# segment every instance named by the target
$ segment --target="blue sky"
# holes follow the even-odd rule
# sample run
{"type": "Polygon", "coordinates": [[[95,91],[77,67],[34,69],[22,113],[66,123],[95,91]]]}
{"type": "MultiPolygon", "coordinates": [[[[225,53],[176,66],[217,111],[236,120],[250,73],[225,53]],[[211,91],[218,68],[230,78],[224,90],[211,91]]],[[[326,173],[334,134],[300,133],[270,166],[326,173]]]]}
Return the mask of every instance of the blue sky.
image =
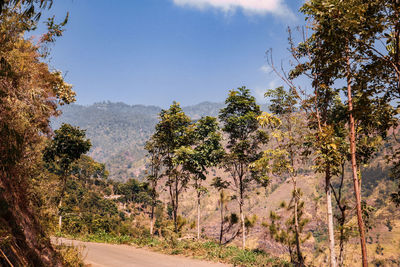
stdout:
{"type": "Polygon", "coordinates": [[[50,65],[66,74],[66,81],[74,85],[77,96],[77,103],[86,105],[105,100],[120,101],[130,104],[158,105],[166,108],[174,99],[184,106],[195,104],[203,101],[222,102],[226,98],[228,90],[245,85],[253,90],[254,95],[261,101],[263,92],[268,88],[280,85],[280,80],[266,68],[265,50],[272,48],[276,62],[282,60],[286,61],[290,58],[287,49],[287,26],[304,25],[304,20],[298,9],[303,1],[281,0],[122,0],[118,1],[92,0],[64,0],[55,2],[54,8],[50,12],[61,20],[68,10],[70,14],[70,19],[63,37],[58,40],[52,50],[50,65]]]}

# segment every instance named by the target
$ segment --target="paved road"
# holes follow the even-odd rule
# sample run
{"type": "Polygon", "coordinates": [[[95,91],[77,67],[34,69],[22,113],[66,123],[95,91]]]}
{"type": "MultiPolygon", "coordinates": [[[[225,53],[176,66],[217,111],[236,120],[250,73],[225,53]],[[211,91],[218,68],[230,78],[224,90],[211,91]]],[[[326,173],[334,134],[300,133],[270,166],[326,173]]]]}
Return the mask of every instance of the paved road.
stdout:
{"type": "Polygon", "coordinates": [[[86,256],[84,261],[90,266],[95,267],[226,267],[231,265],[229,265],[214,263],[191,259],[179,256],[166,255],[135,247],[126,245],[119,245],[99,243],[84,242],[60,238],[51,240],[54,242],[77,246],[84,247],[83,255],[86,256]]]}

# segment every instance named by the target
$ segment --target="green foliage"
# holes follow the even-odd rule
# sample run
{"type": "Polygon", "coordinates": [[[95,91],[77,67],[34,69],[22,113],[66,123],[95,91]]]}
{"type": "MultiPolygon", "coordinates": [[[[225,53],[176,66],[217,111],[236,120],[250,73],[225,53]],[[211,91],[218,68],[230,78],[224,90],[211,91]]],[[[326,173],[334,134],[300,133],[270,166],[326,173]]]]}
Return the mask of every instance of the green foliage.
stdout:
{"type": "Polygon", "coordinates": [[[194,181],[194,187],[197,191],[199,197],[208,191],[206,188],[202,187],[202,181],[206,179],[207,169],[216,166],[221,160],[225,152],[222,147],[221,142],[221,136],[218,132],[219,127],[216,118],[207,116],[202,118],[195,123],[192,135],[193,143],[189,146],[182,146],[175,151],[176,155],[175,161],[181,163],[183,170],[187,171],[191,174],[194,181]]]}
{"type": "Polygon", "coordinates": [[[114,185],[114,193],[121,196],[117,199],[122,203],[135,204],[136,208],[141,211],[145,210],[147,206],[151,204],[151,188],[149,188],[149,184],[147,183],[140,182],[135,179],[129,179],[127,182],[123,183],[116,182],[114,185]]]}
{"type": "Polygon", "coordinates": [[[221,191],[224,189],[228,188],[228,187],[230,183],[227,181],[222,180],[222,178],[220,177],[215,177],[213,180],[212,184],[210,185],[212,186],[218,190],[221,191]]]}
{"type": "Polygon", "coordinates": [[[202,182],[207,179],[208,169],[219,164],[225,152],[221,144],[221,136],[218,131],[219,129],[217,119],[213,117],[206,116],[201,118],[200,120],[195,123],[193,133],[193,143],[189,146],[183,146],[176,150],[176,162],[178,162],[182,165],[182,169],[189,172],[194,183],[193,186],[196,189],[198,217],[198,238],[200,238],[200,203],[201,199],[208,191],[207,187],[202,186],[202,182]]]}
{"type": "Polygon", "coordinates": [[[228,135],[228,142],[227,147],[228,151],[223,164],[227,171],[231,172],[232,178],[235,179],[245,179],[240,182],[240,191],[244,192],[252,180],[257,177],[258,172],[248,172],[244,171],[244,174],[235,172],[235,166],[240,165],[244,170],[248,170],[248,165],[258,158],[260,154],[258,150],[261,145],[267,142],[267,136],[258,130],[258,125],[257,118],[261,113],[260,107],[256,103],[254,97],[250,95],[250,91],[244,87],[242,87],[235,90],[231,90],[228,97],[225,102],[228,105],[220,111],[219,118],[223,124],[222,130],[228,135]]]}
{"type": "MultiPolygon", "coordinates": [[[[271,105],[269,107],[273,114],[264,113],[257,118],[262,126],[270,130],[271,141],[275,141],[272,148],[265,150],[261,158],[254,162],[251,166],[254,170],[262,170],[267,174],[282,175],[288,175],[291,177],[297,176],[299,167],[302,163],[302,156],[305,151],[304,145],[306,142],[305,137],[307,134],[307,127],[298,106],[298,97],[296,92],[291,89],[287,91],[282,87],[266,91],[265,96],[270,98],[271,105]]],[[[266,175],[266,180],[271,178],[266,175]]]]}
{"type": "Polygon", "coordinates": [[[159,115],[160,119],[155,128],[155,132],[151,138],[152,145],[151,143],[152,150],[156,150],[159,155],[160,163],[162,164],[164,172],[162,175],[167,177],[165,184],[169,190],[170,202],[172,209],[172,215],[174,223],[174,229],[177,234],[178,230],[178,218],[179,196],[187,186],[190,177],[189,164],[185,164],[186,162],[185,157],[182,158],[182,155],[192,154],[191,148],[188,148],[195,143],[194,127],[191,120],[183,111],[179,104],[179,103],[174,102],[168,110],[162,110],[159,115]]]}
{"type": "Polygon", "coordinates": [[[236,144],[236,143],[247,139],[250,135],[258,130],[258,123],[256,118],[261,114],[260,106],[257,105],[254,97],[250,95],[250,90],[245,87],[242,87],[237,90],[230,90],[228,98],[224,101],[227,106],[220,111],[219,119],[223,122],[223,131],[229,135],[228,144],[229,142],[228,148],[233,148],[236,144]]]}
{"type": "Polygon", "coordinates": [[[59,130],[55,130],[55,136],[46,148],[44,152],[43,157],[44,161],[48,164],[48,168],[54,172],[61,175],[68,175],[72,163],[78,159],[84,154],[89,151],[91,145],[90,140],[85,139],[85,131],[67,124],[62,124],[59,130]]]}
{"type": "Polygon", "coordinates": [[[159,115],[160,120],[155,129],[154,138],[161,147],[162,145],[164,149],[163,153],[167,155],[167,156],[163,163],[169,168],[173,165],[172,157],[168,154],[181,147],[186,146],[192,142],[192,137],[191,133],[193,130],[191,126],[191,120],[183,111],[178,103],[174,102],[168,110],[162,110],[159,115]]]}
{"type": "Polygon", "coordinates": [[[88,152],[91,146],[90,140],[85,139],[85,131],[67,124],[63,124],[60,129],[56,130],[54,138],[49,141],[43,153],[43,160],[48,171],[57,175],[58,175],[61,184],[58,208],[59,222],[59,231],[62,231],[62,217],[65,212],[63,205],[63,199],[64,199],[72,169],[72,164],[76,162],[84,153],[88,152]]]}
{"type": "Polygon", "coordinates": [[[259,129],[257,117],[261,115],[261,110],[259,105],[257,105],[254,97],[250,95],[250,90],[245,87],[241,87],[236,90],[231,90],[225,101],[226,107],[220,110],[219,119],[223,125],[222,129],[227,137],[227,143],[226,147],[227,151],[222,161],[222,165],[227,173],[228,171],[233,181],[231,184],[239,203],[239,207],[242,230],[242,235],[243,249],[245,246],[245,225],[243,211],[244,199],[253,186],[259,184],[263,186],[267,186],[269,181],[265,176],[263,169],[250,169],[250,165],[260,158],[262,154],[260,153],[261,146],[268,142],[268,135],[259,129]]]}
{"type": "Polygon", "coordinates": [[[257,215],[254,214],[254,215],[250,217],[246,216],[245,219],[245,225],[247,229],[253,228],[254,227],[256,222],[258,218],[257,215]]]}
{"type": "MultiPolygon", "coordinates": [[[[62,233],[74,236],[90,236],[94,237],[104,235],[111,236],[132,234],[133,229],[131,219],[138,215],[145,213],[150,201],[150,189],[147,183],[142,183],[133,179],[124,184],[107,180],[107,172],[104,165],[97,162],[87,156],[83,156],[71,164],[71,176],[66,180],[63,198],[63,205],[59,208],[60,212],[63,216],[63,226],[62,233]],[[118,209],[117,202],[124,203],[125,209],[118,209]]],[[[43,173],[49,176],[49,178],[38,180],[37,190],[42,190],[42,196],[38,194],[37,199],[38,210],[43,214],[43,221],[47,220],[47,224],[50,229],[54,228],[56,211],[50,207],[56,205],[57,196],[49,195],[49,191],[43,190],[50,181],[61,179],[50,173],[43,173]],[[43,212],[47,210],[47,214],[43,212]]],[[[55,186],[62,187],[59,183],[55,183],[55,186]]]]}
{"type": "Polygon", "coordinates": [[[90,183],[98,185],[102,180],[106,180],[108,177],[108,172],[104,164],[94,161],[90,156],[82,155],[71,167],[71,174],[75,177],[83,181],[86,183],[90,183]]]}
{"type": "Polygon", "coordinates": [[[270,101],[269,110],[274,114],[278,116],[281,115],[294,113],[298,111],[298,97],[297,92],[293,90],[293,88],[288,91],[286,91],[282,86],[274,89],[270,89],[263,95],[267,98],[271,100],[270,101]]]}
{"type": "Polygon", "coordinates": [[[237,214],[235,213],[231,213],[228,219],[227,219],[231,225],[236,224],[239,222],[239,218],[237,214]]]}
{"type": "Polygon", "coordinates": [[[93,242],[103,243],[122,244],[128,244],[133,243],[133,237],[130,235],[118,235],[114,233],[107,232],[103,230],[96,232],[87,234],[80,238],[84,241],[93,242]]]}

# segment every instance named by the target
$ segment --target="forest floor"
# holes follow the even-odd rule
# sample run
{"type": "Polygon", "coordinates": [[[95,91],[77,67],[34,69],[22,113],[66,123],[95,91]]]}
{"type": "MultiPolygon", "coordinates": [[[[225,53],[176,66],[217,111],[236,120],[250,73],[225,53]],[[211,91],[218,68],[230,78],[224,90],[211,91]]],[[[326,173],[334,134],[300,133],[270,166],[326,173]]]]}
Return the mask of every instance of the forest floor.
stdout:
{"type": "Polygon", "coordinates": [[[109,267],[113,266],[124,267],[151,267],[155,266],[160,267],[225,267],[232,265],[228,265],[219,263],[214,263],[192,259],[181,256],[166,255],[150,251],[143,248],[137,248],[132,246],[100,243],[85,242],[61,238],[52,238],[52,243],[71,245],[78,247],[84,258],[85,263],[92,267],[109,267]]]}

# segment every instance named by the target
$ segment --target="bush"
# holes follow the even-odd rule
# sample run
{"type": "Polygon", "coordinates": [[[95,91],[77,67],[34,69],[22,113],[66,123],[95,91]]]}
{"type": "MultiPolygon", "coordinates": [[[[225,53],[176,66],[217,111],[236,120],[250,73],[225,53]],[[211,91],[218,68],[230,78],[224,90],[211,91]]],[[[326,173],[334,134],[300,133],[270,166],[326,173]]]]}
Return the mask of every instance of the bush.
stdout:
{"type": "Polygon", "coordinates": [[[77,267],[84,267],[85,265],[83,261],[82,253],[83,251],[83,247],[76,247],[70,246],[63,244],[59,245],[56,245],[55,248],[60,255],[62,259],[63,263],[64,266],[77,267]]]}

